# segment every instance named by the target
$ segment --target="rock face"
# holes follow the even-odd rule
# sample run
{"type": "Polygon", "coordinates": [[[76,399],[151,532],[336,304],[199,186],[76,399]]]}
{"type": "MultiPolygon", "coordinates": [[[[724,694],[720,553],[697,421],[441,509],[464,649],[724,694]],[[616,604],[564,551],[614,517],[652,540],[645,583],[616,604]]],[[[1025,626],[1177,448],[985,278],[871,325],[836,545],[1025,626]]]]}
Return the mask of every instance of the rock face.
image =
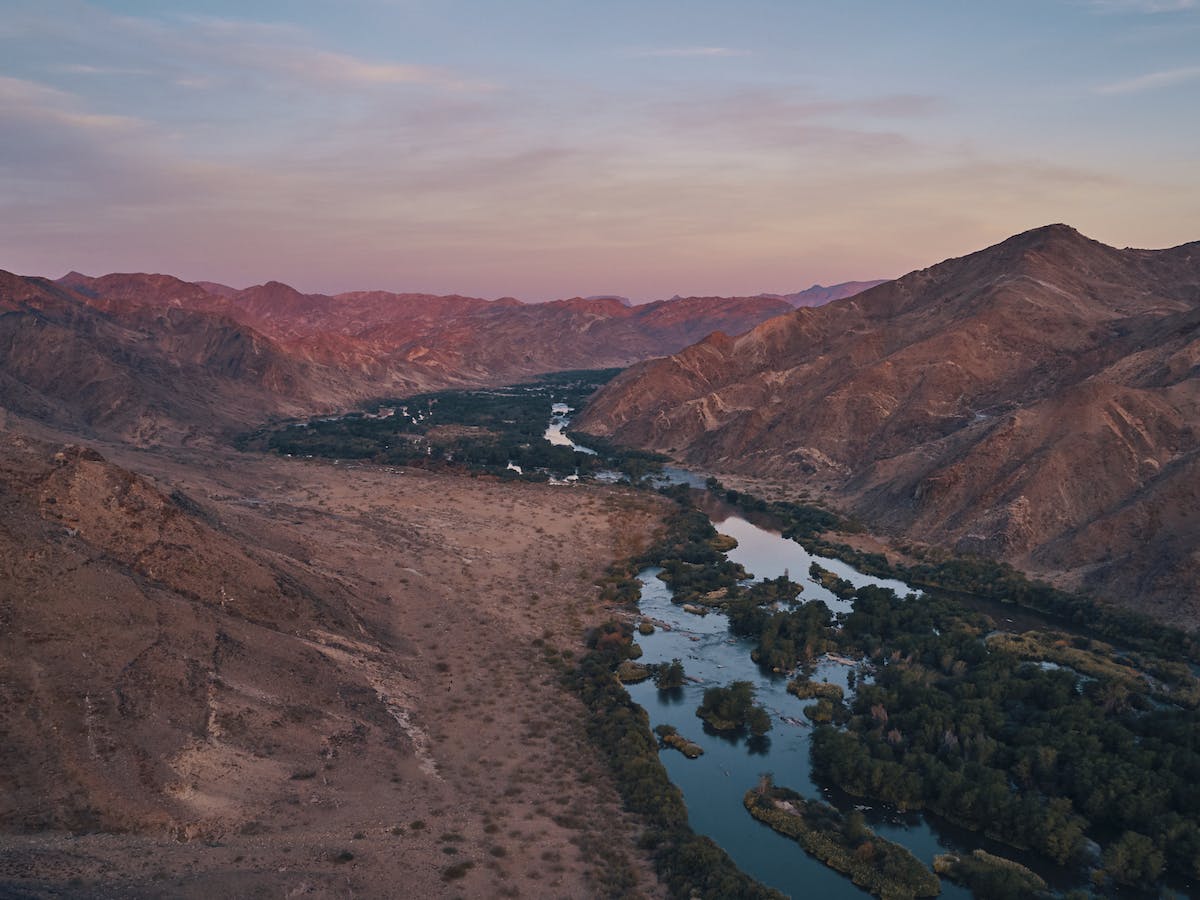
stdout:
{"type": "Polygon", "coordinates": [[[1023,233],[986,250],[915,272],[849,299],[775,318],[736,338],[716,334],[670,358],[636,365],[608,386],[575,424],[582,430],[670,453],[712,472],[801,477],[879,528],[1005,559],[1118,600],[1134,595],[1160,613],[1198,622],[1200,590],[1200,477],[1200,242],[1160,251],[1118,250],[1094,241],[1061,224],[1023,233]]]}

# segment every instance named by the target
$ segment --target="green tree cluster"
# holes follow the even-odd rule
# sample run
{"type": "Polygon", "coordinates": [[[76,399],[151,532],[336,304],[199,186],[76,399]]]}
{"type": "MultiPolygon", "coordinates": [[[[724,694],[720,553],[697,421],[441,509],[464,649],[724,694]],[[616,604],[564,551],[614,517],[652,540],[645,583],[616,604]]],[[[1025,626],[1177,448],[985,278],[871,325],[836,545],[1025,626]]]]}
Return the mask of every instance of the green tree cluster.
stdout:
{"type": "Polygon", "coordinates": [[[735,681],[726,687],[713,687],[705,690],[701,704],[695,713],[717,731],[734,732],[747,730],[758,737],[765,734],[772,728],[772,722],[769,714],[764,707],[755,703],[755,688],[751,682],[735,681]]]}
{"type": "Polygon", "coordinates": [[[941,888],[938,878],[903,846],[879,837],[866,824],[860,812],[844,816],[832,806],[805,798],[793,791],[773,785],[768,776],[744,796],[744,805],[755,818],[796,841],[803,849],[834,869],[850,876],[853,882],[884,900],[909,900],[913,898],[938,896],[941,888]]]}
{"type": "Polygon", "coordinates": [[[1166,870],[1188,878],[1200,877],[1200,712],[1159,703],[1129,687],[1129,682],[1085,681],[1071,669],[1042,667],[986,643],[979,621],[945,599],[898,600],[890,591],[866,587],[856,592],[853,612],[844,619],[841,641],[872,655],[877,661],[874,683],[859,685],[844,732],[823,726],[813,734],[813,772],[854,794],[873,797],[910,809],[922,807],[1014,846],[1033,849],[1062,864],[1080,857],[1086,833],[1101,842],[1114,833],[1124,835],[1107,848],[1106,864],[1115,880],[1143,879],[1166,870]]]}

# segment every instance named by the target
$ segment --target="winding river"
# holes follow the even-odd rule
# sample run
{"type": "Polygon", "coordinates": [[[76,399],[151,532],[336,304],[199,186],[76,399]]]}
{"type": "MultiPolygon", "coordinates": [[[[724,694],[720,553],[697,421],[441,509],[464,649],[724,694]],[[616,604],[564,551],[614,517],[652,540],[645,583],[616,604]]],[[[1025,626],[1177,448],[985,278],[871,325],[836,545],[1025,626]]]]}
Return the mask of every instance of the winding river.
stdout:
{"type": "MultiPolygon", "coordinates": [[[[848,879],[808,855],[793,842],[750,817],[742,806],[743,793],[767,770],[773,773],[777,783],[847,810],[858,806],[875,832],[906,847],[929,866],[935,855],[949,851],[968,853],[979,847],[1030,866],[1059,891],[1086,885],[1083,872],[1065,869],[920,813],[905,813],[819,787],[812,778],[809,751],[811,728],[801,709],[809,703],[786,693],[787,677],[762,671],[750,658],[753,640],[732,636],[724,614],[692,615],[671,602],[670,588],[656,577],[658,569],[646,569],[638,575],[642,585],[640,609],[645,617],[670,626],[637,638],[645,653],[639,662],[658,663],[680,658],[690,682],[679,690],[660,693],[651,681],[628,686],[631,696],[648,711],[652,727],[666,722],[704,748],[704,755],[692,761],[672,749],[660,754],[671,778],[684,795],[693,829],[714,839],[743,870],[765,883],[795,897],[852,898],[870,896],[848,879]],[[750,681],[775,722],[767,739],[731,738],[707,731],[695,714],[705,688],[737,680],[750,681]]],[[[811,556],[799,544],[736,515],[720,510],[709,513],[718,532],[738,539],[738,546],[726,554],[758,579],[786,574],[803,585],[802,600],[823,600],[835,613],[851,606],[808,578],[812,561],[859,586],[876,583],[903,596],[913,592],[904,583],[867,576],[841,561],[811,556]]],[[[841,685],[849,698],[847,674],[854,668],[859,679],[871,677],[865,666],[827,658],[818,664],[813,679],[841,685]]],[[[943,878],[942,898],[971,898],[970,891],[943,878]]]]}
{"type": "MultiPolygon", "coordinates": [[[[763,772],[773,772],[776,782],[808,797],[822,799],[845,811],[857,807],[878,835],[903,845],[929,866],[937,854],[949,851],[967,853],[979,847],[1030,866],[1058,891],[1087,886],[1084,872],[1066,869],[917,812],[904,813],[819,786],[812,777],[809,749],[812,730],[802,711],[809,702],[786,693],[787,677],[763,671],[750,657],[755,642],[731,635],[724,613],[692,614],[672,603],[670,587],[656,577],[660,569],[650,568],[638,574],[641,587],[639,607],[643,616],[666,627],[636,638],[643,649],[642,664],[682,661],[689,681],[683,688],[661,693],[652,681],[626,686],[632,698],[647,711],[652,727],[668,723],[704,749],[704,755],[692,761],[672,749],[664,749],[660,755],[671,779],[684,794],[692,829],[715,840],[744,872],[794,897],[859,898],[871,895],[803,851],[796,843],[752,818],[742,806],[742,797],[763,772]],[[766,738],[729,737],[707,730],[695,713],[706,688],[739,680],[754,683],[759,701],[771,712],[774,727],[766,738]]],[[[835,614],[852,608],[808,576],[813,561],[857,587],[873,583],[904,596],[916,592],[902,582],[868,576],[840,560],[810,555],[803,547],[775,531],[750,522],[718,502],[706,509],[718,533],[735,538],[739,544],[725,555],[757,579],[786,575],[803,586],[803,601],[822,600],[835,614]]],[[[859,680],[871,678],[868,667],[850,660],[824,658],[811,678],[841,685],[849,699],[848,675],[854,669],[859,680]]],[[[563,433],[570,408],[555,403],[545,438],[587,453],[563,433]]],[[[705,476],[666,466],[662,481],[703,489],[705,476]]],[[[970,900],[970,891],[943,878],[941,897],[970,900]]]]}

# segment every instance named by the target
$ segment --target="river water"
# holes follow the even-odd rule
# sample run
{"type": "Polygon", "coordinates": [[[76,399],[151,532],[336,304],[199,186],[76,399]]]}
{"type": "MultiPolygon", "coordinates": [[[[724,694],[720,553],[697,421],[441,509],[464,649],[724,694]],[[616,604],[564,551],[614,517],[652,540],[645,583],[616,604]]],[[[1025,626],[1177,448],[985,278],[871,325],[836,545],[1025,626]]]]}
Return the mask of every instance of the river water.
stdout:
{"type": "Polygon", "coordinates": [[[567,415],[574,410],[565,403],[557,402],[552,404],[550,420],[543,437],[552,445],[569,447],[576,451],[591,455],[596,455],[596,451],[573,442],[564,432],[570,420],[567,415]]]}
{"type": "MultiPolygon", "coordinates": [[[[871,895],[806,853],[795,842],[748,815],[741,800],[763,772],[773,772],[776,783],[847,811],[857,807],[876,834],[903,845],[930,867],[936,854],[981,848],[1030,866],[1058,891],[1087,885],[1082,872],[1066,869],[917,812],[902,813],[819,786],[812,778],[809,748],[812,729],[801,710],[811,702],[786,693],[787,677],[762,670],[750,657],[755,641],[730,634],[725,614],[693,615],[672,603],[670,587],[656,577],[659,569],[651,568],[639,573],[641,615],[670,627],[636,639],[643,650],[642,664],[682,660],[689,682],[676,691],[660,692],[651,681],[627,686],[630,696],[648,712],[652,727],[666,723],[705,749],[702,756],[692,761],[671,748],[660,754],[672,782],[683,792],[692,829],[715,840],[744,872],[792,897],[859,898],[871,895]],[[695,714],[706,688],[740,680],[755,685],[758,700],[772,713],[773,729],[765,738],[728,737],[709,730],[695,714]]],[[[812,562],[859,587],[873,583],[903,596],[920,593],[902,582],[865,575],[841,560],[811,555],[799,544],[740,516],[722,503],[710,503],[707,511],[717,531],[739,541],[726,557],[742,565],[755,580],[786,575],[803,586],[800,601],[822,600],[834,613],[851,611],[851,605],[809,578],[812,562]]],[[[849,701],[848,674],[854,669],[859,680],[871,678],[866,663],[825,658],[817,663],[812,679],[841,685],[849,701]]],[[[544,439],[590,453],[563,434],[571,408],[555,403],[544,439]]],[[[706,477],[683,469],[664,467],[661,482],[704,489],[706,477]]],[[[943,878],[941,898],[970,900],[970,891],[943,878]]]]}
{"type": "MultiPolygon", "coordinates": [[[[693,615],[672,603],[670,588],[656,577],[658,568],[641,571],[641,614],[671,627],[637,639],[644,652],[640,662],[652,664],[680,658],[691,681],[678,691],[659,692],[651,680],[627,687],[632,697],[648,712],[652,727],[666,722],[703,747],[705,754],[694,761],[669,748],[660,753],[671,779],[684,793],[692,829],[713,838],[743,870],[765,883],[795,897],[850,898],[870,896],[846,878],[805,853],[796,843],[753,819],[742,806],[742,797],[763,772],[772,772],[777,784],[831,803],[844,811],[857,807],[879,835],[903,845],[929,866],[937,854],[952,851],[965,853],[979,847],[1031,866],[1058,890],[1084,885],[1082,873],[1061,868],[919,813],[903,813],[819,787],[812,779],[809,746],[812,730],[801,709],[814,701],[799,699],[785,692],[788,678],[761,670],[749,657],[755,642],[730,635],[725,614],[693,615]],[[695,714],[705,688],[737,680],[754,683],[759,701],[770,711],[775,726],[765,739],[731,738],[709,731],[695,714]]],[[[717,532],[736,538],[740,544],[726,555],[758,579],[785,574],[803,586],[801,601],[823,600],[835,613],[850,607],[807,576],[813,560],[856,585],[877,584],[904,596],[913,592],[901,582],[871,577],[840,561],[810,556],[800,545],[739,516],[711,512],[717,532]]],[[[820,662],[812,679],[847,686],[847,673],[856,668],[859,679],[871,677],[863,664],[826,659],[820,662]]],[[[970,891],[943,878],[943,898],[971,898],[970,891]]]]}

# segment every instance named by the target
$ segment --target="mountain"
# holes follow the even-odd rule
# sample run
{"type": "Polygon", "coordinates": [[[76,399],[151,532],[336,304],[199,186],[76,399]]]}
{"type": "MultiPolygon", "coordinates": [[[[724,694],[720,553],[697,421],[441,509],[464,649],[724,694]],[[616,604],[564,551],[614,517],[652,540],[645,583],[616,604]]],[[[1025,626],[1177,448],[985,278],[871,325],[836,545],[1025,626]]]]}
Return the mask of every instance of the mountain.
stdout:
{"type": "Polygon", "coordinates": [[[847,298],[887,282],[883,279],[867,281],[850,281],[828,286],[816,284],[806,290],[782,296],[794,307],[817,307],[833,301],[847,298]]]}
{"type": "Polygon", "coordinates": [[[772,319],[737,337],[717,333],[669,358],[636,365],[604,388],[575,426],[625,443],[661,450],[709,471],[800,479],[879,529],[1004,559],[1116,600],[1136,596],[1154,612],[1200,620],[1200,523],[1195,518],[1200,482],[1200,242],[1160,251],[1113,249],[1058,224],[1020,234],[985,250],[915,272],[839,302],[772,319]]]}
{"type": "Polygon", "coordinates": [[[516,300],[365,291],[335,295],[304,294],[278,281],[239,290],[157,274],[116,273],[94,278],[73,272],[55,282],[0,272],[0,406],[57,425],[144,443],[187,440],[257,424],[272,416],[292,416],[345,408],[375,398],[457,385],[501,384],[549,371],[577,368],[619,367],[676,351],[718,329],[742,331],[790,308],[779,298],[687,298],[632,307],[617,297],[579,298],[529,305],[516,300]]]}
{"type": "Polygon", "coordinates": [[[132,289],[128,279],[113,275],[68,288],[50,281],[0,272],[0,407],[58,426],[88,433],[106,433],[139,443],[188,440],[276,415],[296,415],[314,407],[332,408],[350,402],[361,393],[360,387],[342,373],[296,358],[270,339],[228,316],[220,300],[189,284],[161,276],[138,280],[132,289]]]}

